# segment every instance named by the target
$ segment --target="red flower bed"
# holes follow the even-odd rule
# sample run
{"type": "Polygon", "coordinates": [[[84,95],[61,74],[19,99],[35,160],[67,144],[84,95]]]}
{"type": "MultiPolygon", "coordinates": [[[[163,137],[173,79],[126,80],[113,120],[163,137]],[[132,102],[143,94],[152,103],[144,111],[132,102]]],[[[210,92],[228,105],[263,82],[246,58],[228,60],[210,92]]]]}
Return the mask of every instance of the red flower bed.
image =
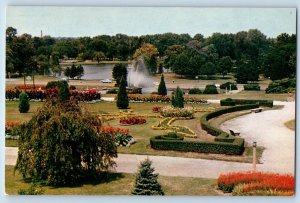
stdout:
{"type": "Polygon", "coordinates": [[[100,132],[104,132],[111,133],[115,135],[118,133],[124,134],[128,135],[129,133],[129,129],[123,128],[115,128],[111,126],[106,127],[102,126],[97,126],[96,129],[100,132]]]}
{"type": "Polygon", "coordinates": [[[142,118],[138,118],[132,117],[130,118],[124,118],[120,119],[120,124],[123,125],[129,125],[142,124],[146,123],[146,119],[142,118]]]}
{"type": "MultiPolygon", "coordinates": [[[[74,97],[80,101],[89,101],[98,100],[102,97],[98,90],[93,88],[94,89],[80,90],[70,90],[70,94],[74,97]]],[[[57,88],[50,88],[46,89],[27,89],[23,90],[28,94],[29,98],[30,99],[41,100],[41,101],[45,99],[53,96],[58,94],[59,89],[57,88]]],[[[19,98],[20,93],[23,91],[17,88],[13,88],[15,89],[7,89],[6,92],[6,99],[12,100],[15,99],[19,98]]]]}
{"type": "Polygon", "coordinates": [[[42,84],[35,84],[34,86],[31,84],[27,84],[25,85],[19,85],[14,88],[16,89],[23,90],[38,89],[43,88],[46,86],[42,84]]]}
{"type": "Polygon", "coordinates": [[[161,112],[162,111],[162,107],[153,107],[152,110],[152,112],[157,113],[161,112]]]}
{"type": "Polygon", "coordinates": [[[235,173],[223,174],[219,176],[218,181],[218,187],[225,192],[232,192],[235,186],[239,184],[244,183],[241,190],[246,193],[249,192],[256,190],[265,190],[269,189],[276,190],[293,192],[294,190],[294,177],[290,175],[282,175],[275,173],[252,172],[238,172],[240,173],[235,173]]]}
{"type": "Polygon", "coordinates": [[[10,134],[11,133],[13,128],[21,125],[23,123],[19,122],[6,122],[5,125],[5,134],[10,134]]]}

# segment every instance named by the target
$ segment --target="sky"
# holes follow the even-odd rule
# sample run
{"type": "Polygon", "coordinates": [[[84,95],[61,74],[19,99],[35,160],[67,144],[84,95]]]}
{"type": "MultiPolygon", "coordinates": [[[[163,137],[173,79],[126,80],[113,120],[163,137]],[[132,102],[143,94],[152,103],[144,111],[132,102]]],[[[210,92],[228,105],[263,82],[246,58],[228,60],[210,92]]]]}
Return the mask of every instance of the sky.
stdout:
{"type": "Polygon", "coordinates": [[[44,35],[49,35],[55,37],[76,37],[105,35],[114,35],[118,33],[134,36],[171,32],[180,34],[187,33],[193,36],[198,33],[200,33],[207,37],[216,32],[225,33],[234,33],[256,28],[262,32],[268,37],[275,37],[284,32],[291,34],[296,34],[296,8],[219,8],[173,7],[52,7],[12,6],[7,8],[7,27],[11,26],[17,29],[18,34],[26,33],[39,37],[42,29],[44,35]]]}

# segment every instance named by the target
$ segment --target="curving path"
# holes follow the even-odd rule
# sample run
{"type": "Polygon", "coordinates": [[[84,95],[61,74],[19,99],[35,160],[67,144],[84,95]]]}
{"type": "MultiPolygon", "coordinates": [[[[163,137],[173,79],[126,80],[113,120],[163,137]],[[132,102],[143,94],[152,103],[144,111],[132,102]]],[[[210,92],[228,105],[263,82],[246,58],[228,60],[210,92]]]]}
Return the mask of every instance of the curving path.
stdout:
{"type": "Polygon", "coordinates": [[[295,102],[279,102],[275,101],[273,105],[284,105],[283,109],[274,110],[257,113],[253,113],[230,120],[222,124],[221,127],[224,131],[229,131],[230,128],[235,131],[240,132],[242,137],[249,143],[256,141],[259,146],[265,147],[262,157],[263,164],[259,166],[259,169],[262,170],[286,173],[290,173],[294,174],[295,170],[295,131],[293,131],[284,126],[284,123],[289,120],[295,119],[295,102]]]}
{"type": "MultiPolygon", "coordinates": [[[[221,126],[226,131],[230,125],[230,129],[241,132],[241,136],[251,143],[255,139],[259,145],[266,147],[266,149],[263,154],[263,164],[259,164],[257,167],[258,170],[270,171],[295,174],[294,173],[295,132],[288,129],[282,124],[287,120],[293,119],[295,116],[295,103],[279,102],[275,104],[285,105],[283,109],[270,111],[254,114],[249,114],[226,122],[221,126]]],[[[222,173],[242,171],[248,171],[252,169],[252,164],[200,159],[174,157],[137,155],[128,154],[119,154],[116,160],[117,165],[116,172],[136,173],[139,162],[148,157],[152,161],[156,171],[161,175],[166,176],[202,177],[207,178],[217,178],[222,173]]],[[[16,162],[18,148],[5,147],[6,159],[5,161],[6,165],[14,165],[16,162]]]]}

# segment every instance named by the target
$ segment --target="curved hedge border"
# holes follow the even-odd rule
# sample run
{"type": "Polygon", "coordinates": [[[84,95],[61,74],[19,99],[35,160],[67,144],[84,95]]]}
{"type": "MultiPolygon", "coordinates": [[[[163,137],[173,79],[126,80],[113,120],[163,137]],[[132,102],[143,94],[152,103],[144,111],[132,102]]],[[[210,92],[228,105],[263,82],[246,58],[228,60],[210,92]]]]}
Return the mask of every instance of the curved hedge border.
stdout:
{"type": "Polygon", "coordinates": [[[223,114],[229,113],[237,111],[247,110],[260,107],[258,104],[249,104],[251,105],[236,106],[229,108],[219,110],[205,114],[201,118],[201,128],[216,137],[214,142],[199,141],[193,141],[167,140],[163,140],[161,136],[155,136],[150,139],[150,144],[153,149],[166,150],[188,151],[192,152],[209,153],[221,154],[234,155],[239,155],[243,153],[244,149],[244,139],[240,138],[234,137],[223,131],[210,125],[209,120],[223,114]]]}
{"type": "Polygon", "coordinates": [[[257,104],[261,106],[271,107],[272,109],[273,105],[273,101],[271,100],[253,100],[239,99],[235,99],[228,98],[220,100],[220,105],[223,106],[231,106],[240,105],[253,104],[257,104]]]}

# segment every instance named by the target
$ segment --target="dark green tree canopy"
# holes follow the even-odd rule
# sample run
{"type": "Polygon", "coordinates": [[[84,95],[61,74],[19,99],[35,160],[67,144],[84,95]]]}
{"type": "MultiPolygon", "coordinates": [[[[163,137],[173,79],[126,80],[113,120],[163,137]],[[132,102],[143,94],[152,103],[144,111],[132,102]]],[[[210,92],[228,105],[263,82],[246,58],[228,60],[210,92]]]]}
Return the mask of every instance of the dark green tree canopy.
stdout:
{"type": "Polygon", "coordinates": [[[120,109],[127,109],[129,105],[129,101],[126,89],[126,81],[122,75],[120,82],[119,91],[118,90],[117,101],[117,107],[120,109]]]}
{"type": "Polygon", "coordinates": [[[158,88],[158,95],[164,95],[162,96],[167,95],[167,90],[166,85],[164,79],[164,75],[162,74],[160,82],[158,88]]]}
{"type": "Polygon", "coordinates": [[[146,161],[141,162],[139,168],[138,172],[136,176],[135,184],[134,188],[132,192],[133,195],[164,195],[164,193],[162,190],[161,186],[157,180],[159,175],[154,173],[154,168],[151,166],[152,162],[148,159],[144,160],[146,161]]]}
{"type": "Polygon", "coordinates": [[[116,81],[117,86],[121,85],[120,84],[120,81],[123,76],[123,80],[124,78],[127,86],[127,76],[128,72],[127,69],[127,65],[120,63],[117,64],[115,64],[112,71],[112,75],[113,77],[116,81]]]}
{"type": "Polygon", "coordinates": [[[181,87],[177,87],[175,91],[174,95],[172,95],[172,101],[171,99],[172,105],[176,108],[184,108],[184,100],[183,91],[179,88],[181,87]]]}
{"type": "Polygon", "coordinates": [[[29,97],[25,91],[23,91],[19,96],[19,112],[22,113],[26,113],[28,112],[30,108],[29,97]]]}
{"type": "Polygon", "coordinates": [[[18,157],[15,169],[19,171],[25,178],[31,178],[38,181],[46,181],[47,184],[54,185],[72,185],[77,184],[84,180],[97,178],[101,178],[100,174],[106,171],[115,165],[112,158],[117,157],[117,150],[114,136],[108,133],[100,133],[96,127],[101,125],[99,118],[82,109],[75,100],[69,100],[61,102],[58,98],[53,98],[45,103],[33,116],[30,121],[21,126],[19,132],[19,146],[18,157]]]}

